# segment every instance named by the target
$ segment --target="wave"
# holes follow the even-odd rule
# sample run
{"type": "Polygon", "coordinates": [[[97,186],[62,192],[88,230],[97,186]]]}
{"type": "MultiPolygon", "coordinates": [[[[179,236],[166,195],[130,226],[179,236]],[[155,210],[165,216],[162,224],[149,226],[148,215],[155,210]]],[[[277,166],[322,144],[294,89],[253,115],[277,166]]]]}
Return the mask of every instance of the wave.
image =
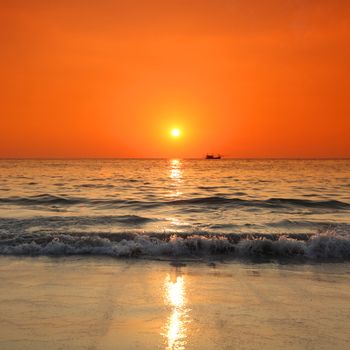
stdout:
{"type": "Polygon", "coordinates": [[[265,200],[251,200],[236,198],[230,198],[218,196],[203,197],[165,201],[148,201],[130,200],[114,198],[110,199],[97,199],[81,197],[60,196],[48,194],[40,194],[35,196],[23,197],[17,196],[0,198],[0,204],[31,205],[72,205],[83,204],[90,205],[115,205],[132,206],[147,207],[170,206],[220,206],[243,207],[278,208],[287,208],[296,207],[322,209],[350,209],[350,203],[334,200],[328,200],[320,201],[303,199],[285,198],[272,198],[265,200]]]}
{"type": "Polygon", "coordinates": [[[112,184],[108,184],[98,183],[99,184],[93,183],[82,183],[84,184],[79,184],[74,187],[81,188],[99,188],[103,189],[104,188],[106,189],[115,188],[116,186],[112,184]]]}
{"type": "Polygon", "coordinates": [[[48,194],[39,194],[41,195],[37,195],[26,197],[15,196],[11,197],[4,198],[0,198],[0,203],[9,204],[27,205],[46,204],[62,204],[60,205],[69,204],[77,204],[82,203],[83,200],[78,198],[66,197],[48,194]]]}
{"type": "Polygon", "coordinates": [[[160,219],[134,215],[103,215],[99,216],[55,216],[45,217],[41,216],[26,218],[0,218],[0,229],[5,229],[9,231],[17,232],[20,230],[31,228],[37,226],[46,226],[55,229],[65,227],[66,224],[71,227],[80,226],[89,226],[93,227],[96,225],[106,225],[121,224],[130,226],[141,225],[150,222],[158,221],[160,219]]]}
{"type": "Polygon", "coordinates": [[[211,197],[206,197],[189,199],[179,200],[169,202],[169,204],[177,205],[190,204],[227,204],[237,206],[267,207],[278,208],[294,206],[299,207],[321,208],[338,209],[350,209],[350,204],[345,202],[334,200],[319,201],[311,200],[300,199],[286,198],[272,198],[265,200],[246,200],[238,198],[229,198],[214,196],[211,197]]]}
{"type": "Polygon", "coordinates": [[[82,255],[137,258],[139,257],[155,259],[164,258],[190,258],[206,260],[216,258],[214,257],[233,259],[281,259],[323,261],[330,261],[337,260],[350,261],[350,236],[340,235],[330,231],[322,234],[308,235],[248,235],[211,235],[207,236],[199,235],[169,235],[165,234],[151,235],[128,234],[124,235],[110,235],[102,236],[94,234],[61,234],[43,233],[18,235],[0,233],[0,255],[56,256],[82,255]]]}

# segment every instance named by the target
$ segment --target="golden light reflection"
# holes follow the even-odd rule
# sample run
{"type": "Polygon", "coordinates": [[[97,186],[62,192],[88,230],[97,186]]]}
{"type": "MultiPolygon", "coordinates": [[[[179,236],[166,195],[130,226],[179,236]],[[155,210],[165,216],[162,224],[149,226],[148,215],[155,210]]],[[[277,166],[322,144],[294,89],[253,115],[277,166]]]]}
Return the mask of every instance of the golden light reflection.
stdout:
{"type": "MultiPolygon", "coordinates": [[[[179,159],[172,159],[170,160],[169,161],[169,191],[167,195],[169,197],[176,199],[182,195],[181,187],[183,182],[182,177],[183,179],[183,169],[182,171],[183,162],[179,159]]],[[[172,217],[169,220],[173,226],[181,226],[186,225],[186,223],[181,221],[178,218],[172,217]]]]}
{"type": "Polygon", "coordinates": [[[168,300],[171,305],[175,307],[181,307],[183,306],[185,302],[184,295],[184,283],[183,276],[177,276],[175,282],[170,281],[170,276],[168,276],[166,283],[167,284],[168,300]]]}
{"type": "Polygon", "coordinates": [[[172,226],[178,227],[183,226],[188,226],[189,224],[189,223],[179,219],[175,217],[169,217],[165,219],[170,222],[172,226]]]}
{"type": "Polygon", "coordinates": [[[181,167],[182,165],[181,160],[177,159],[174,159],[170,160],[170,179],[176,182],[181,181],[182,177],[182,171],[181,167]]]}
{"type": "Polygon", "coordinates": [[[170,192],[168,196],[171,197],[179,197],[182,193],[179,187],[182,181],[183,172],[182,169],[182,161],[178,159],[171,159],[169,162],[169,174],[170,182],[169,180],[170,188],[170,192]]]}
{"type": "Polygon", "coordinates": [[[172,278],[169,273],[165,280],[165,303],[171,307],[171,313],[167,321],[166,328],[165,326],[166,332],[163,334],[166,338],[167,345],[166,350],[184,350],[186,344],[187,330],[186,326],[189,321],[189,317],[188,314],[189,310],[186,306],[185,284],[185,280],[183,276],[176,276],[172,278]]]}

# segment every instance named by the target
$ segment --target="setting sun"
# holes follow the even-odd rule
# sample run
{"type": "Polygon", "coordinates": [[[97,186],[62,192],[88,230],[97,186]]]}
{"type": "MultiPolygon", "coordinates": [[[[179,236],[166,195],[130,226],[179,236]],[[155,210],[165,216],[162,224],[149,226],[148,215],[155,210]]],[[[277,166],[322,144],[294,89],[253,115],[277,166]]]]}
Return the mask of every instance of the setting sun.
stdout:
{"type": "Polygon", "coordinates": [[[181,135],[181,130],[178,128],[174,128],[170,130],[172,131],[170,132],[172,137],[175,138],[179,138],[181,135]]]}

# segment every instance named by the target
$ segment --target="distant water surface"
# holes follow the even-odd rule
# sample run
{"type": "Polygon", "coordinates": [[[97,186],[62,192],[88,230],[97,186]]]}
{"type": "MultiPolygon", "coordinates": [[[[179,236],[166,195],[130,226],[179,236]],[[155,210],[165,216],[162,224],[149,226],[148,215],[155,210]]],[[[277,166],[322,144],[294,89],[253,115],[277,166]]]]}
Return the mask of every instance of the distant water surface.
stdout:
{"type": "Polygon", "coordinates": [[[310,235],[326,232],[328,239],[318,237],[327,247],[327,253],[324,257],[350,258],[349,238],[350,216],[350,160],[185,160],[175,159],[169,160],[0,160],[0,254],[74,254],[141,255],[193,253],[204,248],[210,252],[244,254],[259,247],[257,254],[265,254],[260,245],[271,241],[270,254],[310,255],[310,235]],[[242,238],[248,246],[242,246],[242,238]],[[257,241],[251,248],[252,240],[257,241]]]}

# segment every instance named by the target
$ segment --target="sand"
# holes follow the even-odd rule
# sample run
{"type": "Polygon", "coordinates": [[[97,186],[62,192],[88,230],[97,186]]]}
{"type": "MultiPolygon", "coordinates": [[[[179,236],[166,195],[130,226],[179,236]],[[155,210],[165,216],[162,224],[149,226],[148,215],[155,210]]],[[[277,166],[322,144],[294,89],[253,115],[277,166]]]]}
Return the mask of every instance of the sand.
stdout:
{"type": "Polygon", "coordinates": [[[65,258],[36,258],[0,257],[0,350],[103,349],[296,349],[350,349],[350,264],[259,264],[231,262],[211,264],[188,262],[183,266],[174,266],[168,262],[79,257],[65,258]]]}

